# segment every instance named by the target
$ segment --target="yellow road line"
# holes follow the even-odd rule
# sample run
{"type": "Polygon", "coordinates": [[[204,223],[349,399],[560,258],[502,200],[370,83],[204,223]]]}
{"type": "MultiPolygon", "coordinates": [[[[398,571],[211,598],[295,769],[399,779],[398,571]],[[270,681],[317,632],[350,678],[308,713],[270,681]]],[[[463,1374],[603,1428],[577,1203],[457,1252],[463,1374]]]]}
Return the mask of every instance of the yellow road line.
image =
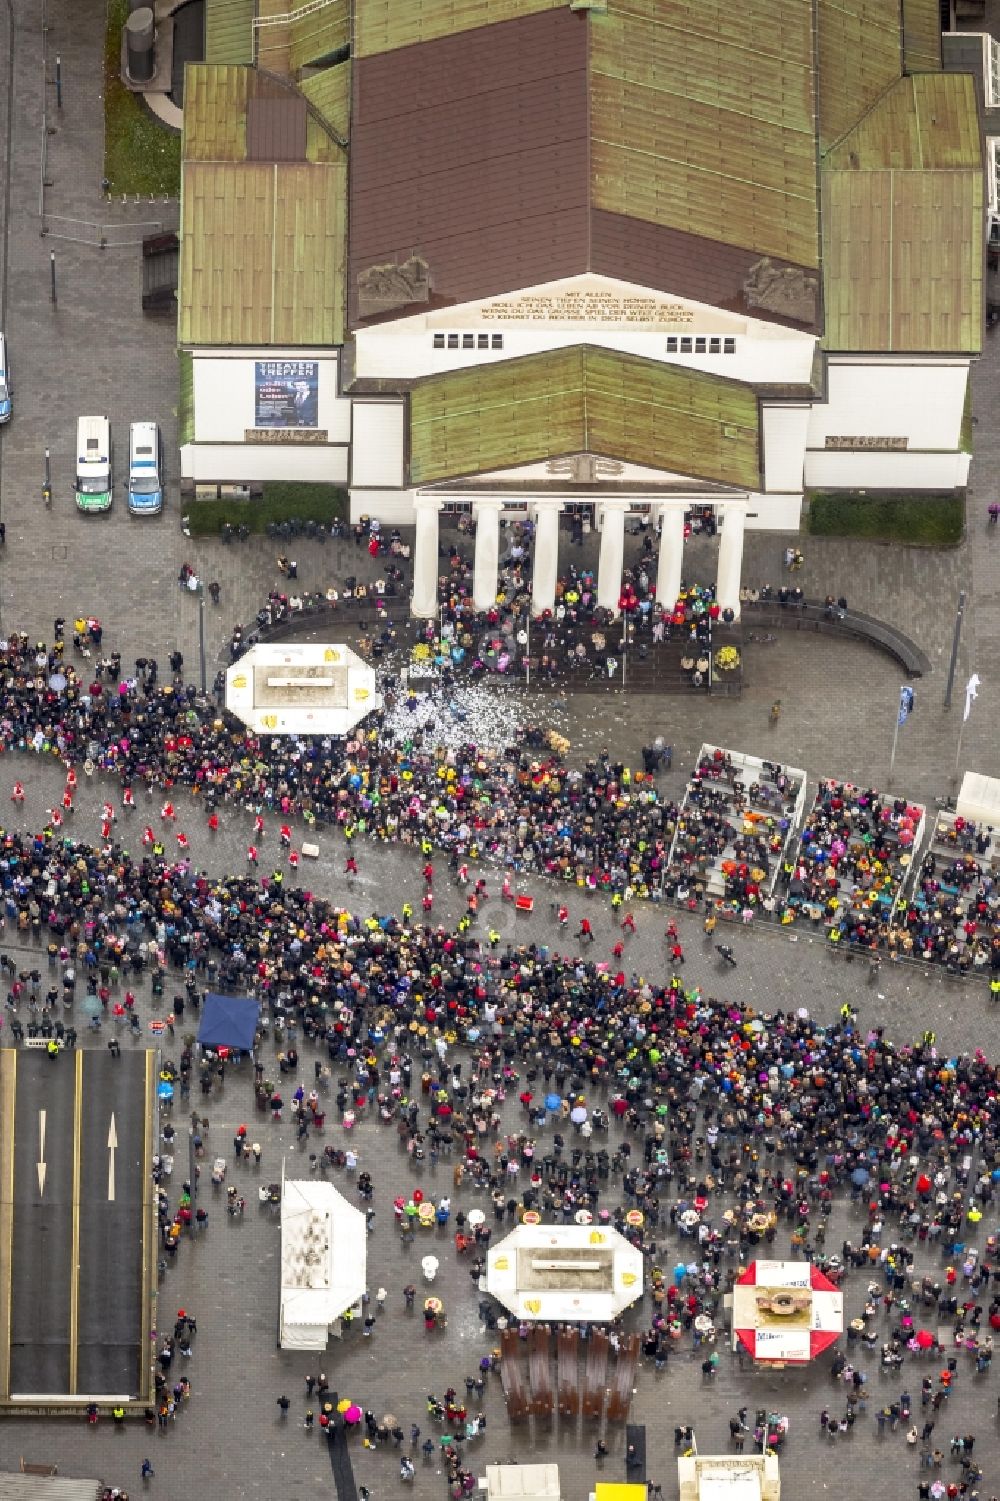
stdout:
{"type": "Polygon", "coordinates": [[[5,1158],[4,1167],[5,1198],[2,1205],[3,1227],[3,1256],[6,1261],[6,1303],[5,1334],[2,1355],[2,1377],[0,1381],[0,1396],[9,1397],[11,1367],[13,1248],[16,1080],[17,1076],[17,1052],[13,1050],[5,1050],[0,1061],[0,1080],[5,1108],[3,1138],[0,1149],[5,1158]]]}
{"type": "Polygon", "coordinates": [[[72,1233],[70,1285],[69,1346],[69,1394],[77,1393],[78,1375],[80,1224],[82,1160],[82,1120],[84,1051],[75,1050],[75,1080],[73,1138],[72,1233]]]}
{"type": "Polygon", "coordinates": [[[152,1153],[152,1134],[157,1076],[155,1066],[156,1050],[146,1050],[145,1075],[144,1146],[143,1169],[141,1291],[142,1303],[139,1390],[141,1400],[149,1402],[152,1390],[152,1376],[148,1353],[151,1349],[153,1302],[155,1295],[154,1273],[150,1248],[154,1231],[155,1200],[152,1189],[151,1163],[152,1153]]]}

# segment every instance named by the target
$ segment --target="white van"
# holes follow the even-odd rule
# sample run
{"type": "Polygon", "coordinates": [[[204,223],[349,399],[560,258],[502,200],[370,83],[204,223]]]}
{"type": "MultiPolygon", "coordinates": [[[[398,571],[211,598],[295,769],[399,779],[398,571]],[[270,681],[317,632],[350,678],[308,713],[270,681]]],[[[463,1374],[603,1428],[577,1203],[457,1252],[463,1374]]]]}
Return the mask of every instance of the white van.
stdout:
{"type": "Polygon", "coordinates": [[[129,513],[135,515],[158,514],[162,508],[161,442],[159,429],[155,422],[132,422],[130,427],[129,470],[126,486],[129,513]]]}
{"type": "Polygon", "coordinates": [[[0,331],[0,423],[5,423],[9,421],[12,413],[12,389],[5,335],[0,331]]]}
{"type": "Polygon", "coordinates": [[[110,510],[113,498],[113,459],[109,419],[105,416],[86,416],[78,418],[75,494],[78,508],[85,512],[101,512],[110,510]]]}

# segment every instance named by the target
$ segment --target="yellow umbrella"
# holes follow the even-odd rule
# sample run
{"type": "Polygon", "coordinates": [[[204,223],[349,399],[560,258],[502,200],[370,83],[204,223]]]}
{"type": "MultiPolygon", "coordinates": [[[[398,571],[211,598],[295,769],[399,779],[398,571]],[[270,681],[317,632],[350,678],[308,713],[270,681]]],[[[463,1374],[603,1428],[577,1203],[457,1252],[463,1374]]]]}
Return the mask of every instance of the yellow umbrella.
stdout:
{"type": "Polygon", "coordinates": [[[342,1414],[352,1405],[350,1399],[344,1399],[337,1403],[337,1411],[342,1414]]]}

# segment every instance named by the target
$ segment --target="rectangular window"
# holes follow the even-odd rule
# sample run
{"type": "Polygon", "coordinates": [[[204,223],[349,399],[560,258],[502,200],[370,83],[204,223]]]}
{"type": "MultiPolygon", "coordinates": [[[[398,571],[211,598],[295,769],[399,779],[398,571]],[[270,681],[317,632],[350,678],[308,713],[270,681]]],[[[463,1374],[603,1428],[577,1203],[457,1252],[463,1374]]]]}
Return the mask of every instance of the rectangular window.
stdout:
{"type": "Polygon", "coordinates": [[[449,349],[459,349],[459,336],[456,334],[449,334],[447,340],[447,345],[449,349]]]}
{"type": "Polygon", "coordinates": [[[987,103],[988,107],[994,108],[1000,105],[1000,44],[991,37],[989,41],[989,68],[987,82],[987,103]]]}
{"type": "Polygon", "coordinates": [[[702,354],[706,353],[707,346],[705,337],[697,337],[695,340],[695,352],[702,354]]]}
{"type": "Polygon", "coordinates": [[[723,342],[723,353],[727,354],[731,354],[735,353],[736,347],[736,342],[734,337],[726,337],[723,342]]]}
{"type": "Polygon", "coordinates": [[[721,351],[721,339],[718,337],[712,337],[709,341],[709,352],[712,354],[719,354],[721,351]]]}
{"type": "Polygon", "coordinates": [[[666,342],[666,348],[668,353],[676,353],[678,350],[678,340],[677,336],[668,336],[666,342]]]}
{"type": "Polygon", "coordinates": [[[463,334],[462,339],[462,345],[463,349],[470,349],[475,347],[475,336],[472,334],[463,334]]]}
{"type": "Polygon", "coordinates": [[[685,353],[692,353],[692,339],[689,337],[682,337],[680,343],[680,352],[685,353]]]}
{"type": "Polygon", "coordinates": [[[499,350],[503,348],[503,335],[498,333],[491,334],[491,348],[495,350],[499,350]]]}
{"type": "Polygon", "coordinates": [[[477,335],[477,347],[481,349],[487,349],[489,346],[489,335],[485,333],[481,333],[477,335]]]}
{"type": "Polygon", "coordinates": [[[433,336],[433,347],[436,349],[445,349],[445,335],[442,333],[435,333],[433,336]]]}

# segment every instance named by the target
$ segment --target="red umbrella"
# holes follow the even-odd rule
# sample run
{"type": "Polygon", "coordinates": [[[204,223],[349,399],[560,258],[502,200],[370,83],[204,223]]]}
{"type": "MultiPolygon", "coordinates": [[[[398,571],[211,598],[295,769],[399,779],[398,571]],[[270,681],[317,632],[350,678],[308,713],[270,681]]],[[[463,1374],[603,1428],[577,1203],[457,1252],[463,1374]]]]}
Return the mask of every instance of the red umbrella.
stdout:
{"type": "Polygon", "coordinates": [[[922,1329],[917,1331],[915,1338],[917,1345],[922,1349],[930,1349],[935,1345],[936,1341],[934,1335],[927,1330],[922,1329]]]}
{"type": "Polygon", "coordinates": [[[920,1174],[917,1179],[915,1187],[918,1193],[923,1194],[929,1193],[932,1187],[932,1181],[924,1174],[920,1174]]]}

